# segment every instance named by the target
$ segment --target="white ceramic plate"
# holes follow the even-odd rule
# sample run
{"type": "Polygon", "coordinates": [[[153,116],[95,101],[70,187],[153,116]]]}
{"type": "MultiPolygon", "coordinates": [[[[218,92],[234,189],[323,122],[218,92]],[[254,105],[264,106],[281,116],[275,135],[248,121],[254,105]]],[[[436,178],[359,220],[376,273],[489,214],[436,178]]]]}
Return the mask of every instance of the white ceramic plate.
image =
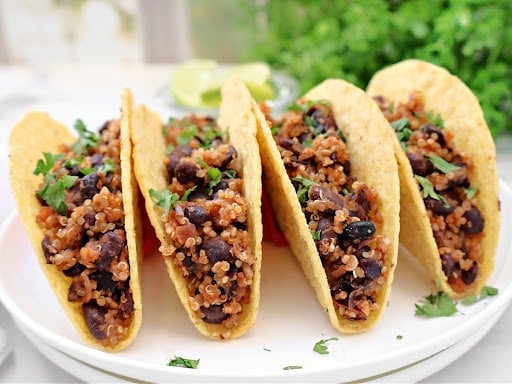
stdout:
{"type": "MultiPolygon", "coordinates": [[[[499,316],[486,323],[486,324],[475,333],[470,335],[463,340],[429,357],[407,366],[372,377],[361,379],[360,382],[375,383],[410,383],[417,382],[426,378],[439,370],[444,368],[464,354],[481,340],[495,324],[499,316]]],[[[21,323],[16,324],[32,343],[44,356],[55,364],[60,367],[65,367],[66,371],[79,379],[89,383],[130,383],[131,379],[102,370],[74,358],[54,348],[47,344],[34,334],[21,323]]]]}
{"type": "Polygon", "coordinates": [[[389,304],[380,322],[368,332],[360,335],[339,335],[330,325],[300,269],[287,248],[277,248],[265,242],[264,252],[261,306],[256,325],[242,338],[226,342],[213,342],[202,337],[189,322],[167,276],[162,259],[156,253],[145,258],[143,273],[143,324],[139,334],[130,347],[116,354],[102,352],[83,344],[61,309],[42,274],[27,240],[18,216],[14,213],[5,221],[0,232],[0,252],[3,261],[0,271],[0,298],[15,319],[45,343],[75,359],[116,375],[144,381],[237,382],[280,382],[313,381],[336,382],[363,379],[404,367],[429,357],[472,335],[486,324],[500,316],[512,297],[512,264],[510,231],[512,227],[512,191],[502,182],[500,189],[502,216],[502,226],[495,270],[488,283],[501,291],[498,295],[469,307],[460,306],[460,312],[449,318],[426,319],[414,316],[414,304],[433,289],[421,270],[402,250],[389,304]],[[166,366],[167,362],[175,356],[201,360],[197,370],[166,366]],[[339,339],[328,343],[329,355],[320,355],[311,350],[317,341],[335,336],[339,339]],[[282,370],[289,365],[302,366],[301,370],[282,370]]]}

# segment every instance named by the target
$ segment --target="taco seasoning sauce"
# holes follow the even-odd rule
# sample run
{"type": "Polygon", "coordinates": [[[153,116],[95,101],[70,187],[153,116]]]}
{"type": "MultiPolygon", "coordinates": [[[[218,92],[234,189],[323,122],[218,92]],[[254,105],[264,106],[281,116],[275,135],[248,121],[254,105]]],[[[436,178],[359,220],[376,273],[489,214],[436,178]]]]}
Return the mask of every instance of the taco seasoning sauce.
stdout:
{"type": "Polygon", "coordinates": [[[478,274],[479,263],[481,256],[480,244],[483,235],[484,219],[476,205],[475,194],[479,191],[470,184],[470,177],[473,167],[471,159],[454,147],[452,132],[443,130],[444,124],[441,117],[424,110],[422,95],[419,91],[413,91],[406,102],[398,104],[395,108],[382,97],[378,96],[374,98],[393,127],[409,160],[423,198],[441,259],[442,267],[450,285],[455,292],[461,293],[473,284],[478,274]]]}
{"type": "Polygon", "coordinates": [[[337,126],[330,106],[322,101],[300,101],[293,106],[277,121],[273,123],[272,131],[288,175],[292,181],[325,270],[333,302],[340,315],[349,320],[364,320],[379,307],[376,301],[377,292],[385,283],[387,278],[386,255],[391,241],[386,237],[375,234],[376,228],[383,220],[377,209],[377,195],[371,188],[351,175],[350,157],[341,130],[337,126]]]}
{"type": "Polygon", "coordinates": [[[181,119],[170,119],[164,130],[168,154],[164,160],[170,182],[167,190],[151,192],[156,203],[165,209],[161,217],[165,224],[165,229],[171,245],[161,246],[160,250],[165,257],[170,257],[187,281],[190,307],[207,323],[222,324],[227,330],[220,337],[229,337],[229,329],[237,326],[244,304],[249,303],[255,258],[250,246],[250,237],[247,227],[247,203],[242,193],[243,180],[236,168],[237,151],[226,139],[213,118],[190,115],[181,119]],[[161,202],[162,193],[168,194],[174,202],[166,208],[161,202]]]}
{"type": "Polygon", "coordinates": [[[68,301],[81,304],[83,316],[92,336],[104,347],[114,346],[124,339],[133,317],[134,306],[130,284],[130,269],[124,222],[122,195],[120,156],[120,120],[113,120],[105,123],[98,135],[87,130],[81,121],[77,120],[75,126],[81,137],[72,145],[63,145],[61,154],[44,154],[44,159],[39,161],[35,172],[44,175],[44,181],[36,194],[42,205],[36,221],[46,231],[41,245],[47,262],[53,265],[71,280],[68,292],[68,301]]]}

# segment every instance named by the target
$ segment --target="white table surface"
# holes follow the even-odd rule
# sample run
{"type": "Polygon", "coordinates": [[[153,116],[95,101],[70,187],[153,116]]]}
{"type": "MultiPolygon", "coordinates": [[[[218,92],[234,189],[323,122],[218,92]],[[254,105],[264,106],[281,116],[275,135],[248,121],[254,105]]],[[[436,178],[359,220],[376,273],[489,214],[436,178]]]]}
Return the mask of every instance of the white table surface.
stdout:
{"type": "MultiPolygon", "coordinates": [[[[107,118],[116,116],[119,109],[119,96],[124,87],[132,88],[137,103],[145,103],[163,116],[169,116],[172,112],[159,95],[166,84],[172,67],[168,65],[138,66],[67,66],[48,68],[25,68],[0,66],[0,223],[14,207],[14,202],[11,196],[7,176],[7,137],[12,126],[27,111],[37,109],[49,112],[53,117],[70,126],[76,118],[84,118],[91,128],[99,126],[107,118]]],[[[512,306],[508,306],[502,317],[484,339],[459,359],[440,371],[427,378],[423,382],[435,383],[454,382],[460,383],[477,382],[512,382],[512,306]]],[[[0,303],[0,326],[6,328],[12,351],[0,366],[0,382],[25,382],[56,383],[80,381],[45,358],[19,330],[4,307],[0,303]]],[[[507,138],[498,140],[498,164],[501,178],[512,185],[512,141],[507,138]]]]}

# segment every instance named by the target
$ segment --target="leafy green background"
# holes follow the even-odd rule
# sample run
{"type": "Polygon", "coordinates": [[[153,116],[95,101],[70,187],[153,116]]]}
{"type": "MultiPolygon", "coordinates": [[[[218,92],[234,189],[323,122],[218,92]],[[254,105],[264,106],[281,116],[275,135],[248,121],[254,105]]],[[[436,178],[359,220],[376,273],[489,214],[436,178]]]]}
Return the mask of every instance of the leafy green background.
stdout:
{"type": "MultiPolygon", "coordinates": [[[[254,41],[245,45],[241,55],[242,60],[265,60],[275,68],[282,69],[298,79],[303,92],[325,79],[332,77],[344,78],[364,89],[373,73],[384,66],[408,58],[420,58],[442,66],[458,76],[475,92],[481,103],[490,129],[495,137],[505,131],[512,132],[512,0],[409,0],[268,0],[239,2],[246,19],[257,16],[265,15],[266,33],[255,33],[254,41]]],[[[240,25],[250,25],[254,24],[245,22],[240,25]]]]}

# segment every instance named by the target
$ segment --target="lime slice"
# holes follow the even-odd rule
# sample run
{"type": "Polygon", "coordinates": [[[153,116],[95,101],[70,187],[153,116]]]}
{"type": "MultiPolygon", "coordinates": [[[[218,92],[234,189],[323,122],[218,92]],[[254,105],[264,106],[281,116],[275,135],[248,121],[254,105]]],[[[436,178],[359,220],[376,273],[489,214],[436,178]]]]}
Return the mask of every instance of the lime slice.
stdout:
{"type": "Polygon", "coordinates": [[[214,72],[217,68],[217,64],[214,60],[200,59],[194,59],[185,62],[176,68],[171,75],[171,92],[177,103],[185,106],[196,107],[209,106],[203,102],[201,95],[204,91],[210,89],[210,85],[214,76],[214,72]]]}

